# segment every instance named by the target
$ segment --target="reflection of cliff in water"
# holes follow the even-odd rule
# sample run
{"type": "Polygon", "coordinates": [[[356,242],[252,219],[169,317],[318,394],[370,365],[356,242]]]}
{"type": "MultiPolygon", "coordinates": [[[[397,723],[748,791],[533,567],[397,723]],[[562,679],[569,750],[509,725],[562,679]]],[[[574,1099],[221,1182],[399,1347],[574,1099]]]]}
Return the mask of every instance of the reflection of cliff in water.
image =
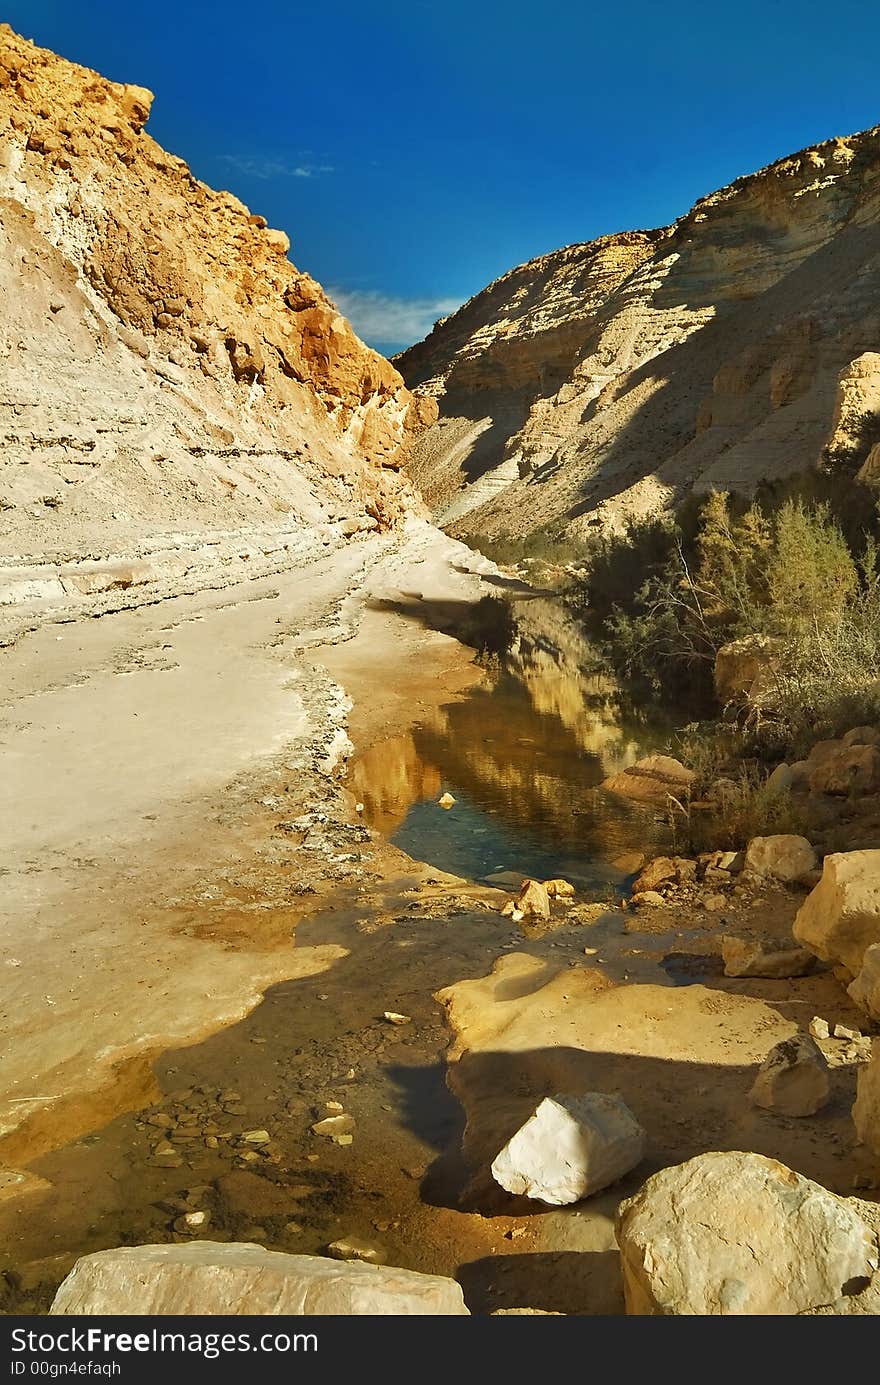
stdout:
{"type": "Polygon", "coordinates": [[[404,821],[412,804],[421,800],[435,801],[441,795],[441,772],[438,766],[422,759],[412,734],[408,733],[373,746],[353,761],[349,772],[349,787],[358,800],[364,804],[365,815],[370,824],[387,838],[391,838],[404,821]]]}
{"type": "Polygon", "coordinates": [[[474,879],[505,869],[546,876],[564,874],[583,886],[597,887],[621,879],[622,857],[647,849],[662,830],[648,814],[632,812],[595,791],[600,781],[664,741],[663,730],[625,722],[616,705],[613,685],[596,668],[595,657],[564,609],[551,601],[533,601],[517,606],[519,636],[503,671],[492,685],[442,709],[410,734],[375,747],[352,766],[352,788],[364,805],[368,821],[412,855],[474,879]],[[435,805],[441,791],[450,790],[458,801],[448,814],[435,805]]]}

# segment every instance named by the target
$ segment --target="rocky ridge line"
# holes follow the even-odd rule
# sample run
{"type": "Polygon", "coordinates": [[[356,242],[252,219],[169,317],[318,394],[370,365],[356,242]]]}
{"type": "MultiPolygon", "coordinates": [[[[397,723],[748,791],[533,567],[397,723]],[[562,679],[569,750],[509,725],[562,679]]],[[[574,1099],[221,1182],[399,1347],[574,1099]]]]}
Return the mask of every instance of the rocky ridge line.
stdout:
{"type": "Polygon", "coordinates": [[[880,126],[845,139],[833,139],[785,158],[702,199],[671,228],[607,237],[533,260],[497,280],[396,361],[411,387],[439,401],[441,419],[417,441],[410,469],[441,521],[460,534],[519,535],[548,525],[582,532],[593,525],[613,528],[712,487],[750,492],[762,482],[827,463],[871,481],[880,469],[880,126]]]}
{"type": "Polygon", "coordinates": [[[154,583],[187,572],[208,581],[249,574],[286,548],[305,556],[362,529],[392,527],[421,506],[399,468],[415,431],[435,414],[433,402],[415,400],[392,365],[361,342],[318,284],[288,260],[289,239],[229,193],[211,190],[145,132],[153,95],[143,87],[117,83],[38,48],[0,25],[0,301],[2,305],[0,419],[0,605],[26,614],[83,588],[80,571],[58,572],[59,564],[87,564],[85,587],[99,589],[93,567],[151,565],[154,583]]]}

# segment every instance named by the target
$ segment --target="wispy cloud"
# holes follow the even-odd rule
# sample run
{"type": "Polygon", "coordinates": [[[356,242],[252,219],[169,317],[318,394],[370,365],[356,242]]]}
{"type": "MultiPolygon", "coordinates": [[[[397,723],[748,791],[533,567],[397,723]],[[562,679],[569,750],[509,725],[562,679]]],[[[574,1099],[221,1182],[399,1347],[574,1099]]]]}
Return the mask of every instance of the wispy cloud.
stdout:
{"type": "Polygon", "coordinates": [[[266,181],[290,178],[312,178],[334,173],[334,169],[331,165],[306,162],[292,162],[281,158],[230,154],[220,155],[221,161],[242,175],[266,181]]]}
{"type": "Polygon", "coordinates": [[[358,290],[347,291],[338,287],[328,287],[327,292],[361,337],[370,342],[377,342],[392,346],[407,345],[420,340],[429,333],[437,319],[450,313],[459,307],[462,300],[455,298],[402,298],[376,291],[358,290]]]}

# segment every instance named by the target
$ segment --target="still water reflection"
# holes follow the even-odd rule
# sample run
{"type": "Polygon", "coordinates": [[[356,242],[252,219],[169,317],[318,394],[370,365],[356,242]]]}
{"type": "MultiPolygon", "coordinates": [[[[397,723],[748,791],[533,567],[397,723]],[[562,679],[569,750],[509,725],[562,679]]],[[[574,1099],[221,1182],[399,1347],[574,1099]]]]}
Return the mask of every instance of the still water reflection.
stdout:
{"type": "Polygon", "coordinates": [[[552,602],[541,601],[520,609],[520,636],[503,671],[487,686],[444,708],[408,733],[373,748],[353,763],[350,786],[364,804],[366,820],[408,854],[469,879],[485,880],[503,872],[547,878],[561,875],[589,894],[600,896],[621,886],[636,867],[638,858],[663,845],[666,825],[653,813],[627,807],[597,790],[601,780],[669,741],[669,726],[638,722],[619,713],[612,684],[595,670],[595,657],[565,613],[552,602]],[[449,812],[435,802],[447,790],[457,799],[449,812]]]}

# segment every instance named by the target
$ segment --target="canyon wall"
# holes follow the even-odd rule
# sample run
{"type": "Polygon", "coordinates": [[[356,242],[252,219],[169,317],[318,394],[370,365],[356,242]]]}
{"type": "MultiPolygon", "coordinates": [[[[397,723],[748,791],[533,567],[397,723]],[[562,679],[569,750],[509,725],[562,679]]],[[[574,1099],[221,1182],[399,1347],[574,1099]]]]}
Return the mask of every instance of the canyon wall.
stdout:
{"type": "Polygon", "coordinates": [[[436,326],[430,336],[395,360],[410,387],[439,404],[440,418],[416,443],[410,471],[441,522],[462,535],[519,535],[548,526],[552,531],[618,527],[628,516],[649,514],[711,487],[751,493],[759,483],[822,465],[873,478],[880,471],[880,137],[880,127],[849,138],[834,139],[778,162],[705,198],[670,228],[608,237],[546,255],[508,273],[436,326]]]}
{"type": "Polygon", "coordinates": [[[288,260],[289,239],[227,192],[213,192],[144,130],[153,97],[144,87],[118,84],[36,47],[0,25],[0,546],[0,609],[69,602],[161,583],[193,583],[286,565],[364,528],[388,527],[421,506],[400,467],[415,430],[435,415],[434,402],[414,400],[395,368],[361,342],[317,283],[288,260]]]}

